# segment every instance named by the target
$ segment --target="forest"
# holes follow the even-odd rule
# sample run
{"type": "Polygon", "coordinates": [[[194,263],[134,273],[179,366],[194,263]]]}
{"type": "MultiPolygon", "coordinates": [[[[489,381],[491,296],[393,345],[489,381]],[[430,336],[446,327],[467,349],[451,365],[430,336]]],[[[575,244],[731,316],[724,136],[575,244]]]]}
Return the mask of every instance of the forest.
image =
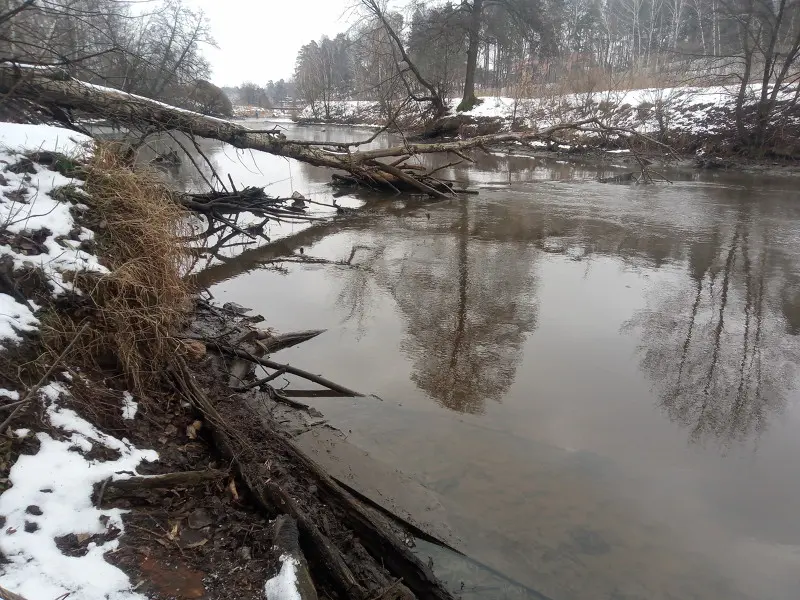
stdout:
{"type": "Polygon", "coordinates": [[[208,81],[210,73],[209,64],[203,54],[204,46],[214,43],[206,16],[182,0],[156,0],[152,2],[121,2],[114,0],[3,0],[0,4],[0,56],[5,64],[21,63],[61,69],[70,75],[84,81],[163,101],[209,114],[230,115],[231,103],[222,91],[208,81]]]}
{"type": "Polygon", "coordinates": [[[304,44],[297,57],[294,82],[298,99],[326,114],[338,99],[379,101],[387,118],[400,100],[407,98],[433,97],[435,112],[443,113],[446,106],[469,111],[484,95],[523,98],[643,88],[674,88],[678,86],[723,86],[733,99],[730,120],[739,137],[758,147],[766,142],[770,122],[778,128],[788,124],[780,118],[796,119],[798,95],[800,44],[800,2],[794,0],[514,0],[411,3],[405,11],[390,11],[374,0],[360,0],[359,18],[348,32],[304,44]]]}

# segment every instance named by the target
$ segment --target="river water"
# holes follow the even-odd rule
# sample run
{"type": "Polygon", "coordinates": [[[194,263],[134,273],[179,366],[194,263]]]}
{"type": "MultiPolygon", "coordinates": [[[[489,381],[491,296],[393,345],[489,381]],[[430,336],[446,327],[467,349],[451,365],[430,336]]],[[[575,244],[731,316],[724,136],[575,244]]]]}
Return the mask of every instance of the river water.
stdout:
{"type": "MultiPolygon", "coordinates": [[[[325,334],[279,357],[381,398],[309,399],[356,444],[432,489],[441,499],[449,526],[468,551],[519,587],[437,556],[433,564],[465,598],[789,600],[800,597],[800,400],[795,374],[800,351],[800,181],[732,173],[676,174],[673,185],[623,186],[596,183],[597,168],[516,157],[476,155],[475,165],[448,173],[480,190],[480,195],[426,205],[390,197],[344,223],[322,225],[288,238],[284,250],[337,260],[353,255],[354,268],[319,264],[262,265],[275,253],[254,251],[206,270],[199,277],[220,301],[235,301],[267,316],[267,324],[281,331],[327,327],[325,334]]],[[[268,190],[280,194],[297,190],[319,201],[329,201],[328,172],[278,158],[237,153],[213,144],[207,154],[239,184],[273,184],[268,190]]],[[[369,132],[337,127],[299,128],[286,124],[290,138],[361,139],[369,132]]]]}

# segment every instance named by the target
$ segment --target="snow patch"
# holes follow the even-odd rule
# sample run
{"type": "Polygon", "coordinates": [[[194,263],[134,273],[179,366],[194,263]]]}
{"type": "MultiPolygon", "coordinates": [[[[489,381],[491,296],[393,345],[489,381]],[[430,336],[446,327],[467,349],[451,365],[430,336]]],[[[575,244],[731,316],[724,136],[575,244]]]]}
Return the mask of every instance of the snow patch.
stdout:
{"type": "Polygon", "coordinates": [[[92,142],[90,137],[70,130],[54,126],[46,125],[10,123],[3,122],[0,126],[0,147],[12,152],[43,150],[59,152],[68,156],[73,156],[84,153],[92,142]]]}
{"type": "Polygon", "coordinates": [[[126,391],[123,394],[122,415],[123,419],[129,420],[133,420],[138,410],[138,403],[133,400],[133,395],[126,391]]]}
{"type": "Polygon", "coordinates": [[[296,573],[298,562],[295,558],[289,555],[282,555],[279,559],[282,564],[279,573],[265,583],[264,590],[265,596],[267,600],[302,600],[301,596],[297,588],[297,578],[296,573]]]}
{"type": "Polygon", "coordinates": [[[15,401],[19,399],[19,392],[5,389],[0,389],[0,396],[8,398],[15,401]]]}
{"type": "Polygon", "coordinates": [[[91,498],[94,485],[108,478],[133,473],[142,461],[154,461],[158,457],[154,451],[137,449],[125,440],[119,440],[102,433],[71,410],[59,406],[57,400],[68,392],[60,383],[53,383],[41,389],[46,403],[46,412],[52,424],[70,434],[69,440],[58,440],[45,433],[36,433],[41,448],[35,455],[21,455],[10,470],[9,481],[13,486],[0,496],[0,513],[5,519],[5,527],[0,533],[0,549],[7,562],[0,567],[0,585],[28,598],[57,598],[68,594],[72,600],[144,600],[144,596],[133,592],[127,576],[120,570],[104,560],[104,554],[119,547],[117,539],[89,543],[84,556],[66,556],[57,548],[56,539],[70,534],[79,535],[112,534],[114,529],[123,530],[122,509],[95,509],[91,498]],[[120,456],[114,461],[89,460],[76,450],[89,451],[95,443],[117,450],[120,456]]]}
{"type": "MultiPolygon", "coordinates": [[[[46,229],[48,233],[42,244],[45,252],[29,255],[15,250],[9,245],[0,245],[0,255],[11,257],[15,268],[27,267],[40,268],[52,285],[56,295],[74,289],[64,277],[64,272],[94,271],[104,273],[108,270],[100,264],[95,256],[79,249],[81,241],[93,239],[93,232],[84,228],[77,228],[67,203],[56,200],[53,196],[53,189],[75,183],[74,180],[34,163],[30,168],[34,173],[17,173],[4,169],[0,183],[0,229],[8,234],[22,234],[46,229]],[[67,238],[74,233],[79,240],[67,238]]],[[[23,159],[25,151],[46,151],[59,152],[71,157],[77,157],[88,152],[92,138],[66,129],[45,125],[0,123],[0,165],[12,165],[23,159]]],[[[20,342],[19,332],[32,331],[39,325],[30,308],[7,295],[0,294],[0,347],[5,347],[4,342],[20,342]]]]}
{"type": "Polygon", "coordinates": [[[18,332],[30,331],[34,331],[39,324],[38,320],[27,306],[18,302],[10,296],[0,292],[0,348],[4,347],[2,341],[6,340],[14,342],[23,341],[18,332]]]}

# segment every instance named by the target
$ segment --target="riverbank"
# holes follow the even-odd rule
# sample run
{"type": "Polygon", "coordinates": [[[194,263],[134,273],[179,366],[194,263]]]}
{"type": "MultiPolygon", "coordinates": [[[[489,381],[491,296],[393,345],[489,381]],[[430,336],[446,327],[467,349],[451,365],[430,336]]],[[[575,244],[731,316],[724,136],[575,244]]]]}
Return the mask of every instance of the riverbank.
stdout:
{"type": "MultiPolygon", "coordinates": [[[[736,148],[735,107],[738,88],[721,86],[685,87],[593,91],[584,93],[532,98],[485,97],[471,111],[456,113],[453,109],[439,121],[424,123],[425,105],[410,101],[397,118],[401,128],[416,132],[427,138],[466,137],[510,131],[542,130],[560,124],[596,119],[608,126],[628,129],[668,144],[682,157],[696,159],[699,167],[722,168],[738,168],[742,163],[763,164],[796,164],[800,159],[800,146],[793,132],[800,131],[800,108],[796,105],[794,88],[785,89],[776,97],[776,126],[780,135],[774,135],[762,156],[743,158],[743,153],[736,148]]],[[[326,106],[309,105],[294,120],[299,123],[330,123],[373,126],[386,121],[388,109],[377,101],[332,101],[326,106]]],[[[597,134],[576,136],[567,151],[574,153],[584,147],[588,150],[601,149],[614,150],[627,148],[627,144],[613,136],[597,134]]],[[[748,91],[748,102],[743,109],[746,115],[751,114],[760,86],[752,85],[748,91]]],[[[448,105],[455,106],[458,101],[451,99],[448,105]]]]}
{"type": "MultiPolygon", "coordinates": [[[[4,168],[2,183],[2,341],[2,465],[0,586],[29,600],[68,595],[75,598],[228,598],[265,595],[271,600],[324,597],[371,598],[451,597],[404,544],[403,527],[352,496],[291,443],[292,436],[325,424],[315,411],[275,390],[256,370],[256,358],[299,342],[256,327],[259,318],[200,300],[185,280],[191,257],[181,248],[188,218],[158,178],[133,168],[108,145],[96,145],[88,137],[55,127],[2,124],[0,131],[4,168]]],[[[297,372],[279,365],[274,373],[297,372]]]]}

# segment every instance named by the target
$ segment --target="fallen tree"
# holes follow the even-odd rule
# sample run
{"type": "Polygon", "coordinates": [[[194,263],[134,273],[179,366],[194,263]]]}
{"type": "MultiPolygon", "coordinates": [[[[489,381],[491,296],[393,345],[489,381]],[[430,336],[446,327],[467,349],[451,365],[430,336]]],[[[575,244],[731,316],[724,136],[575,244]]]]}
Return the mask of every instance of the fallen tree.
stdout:
{"type": "Polygon", "coordinates": [[[464,152],[476,148],[485,149],[494,144],[517,141],[525,146],[535,141],[557,143],[569,132],[628,138],[636,137],[666,149],[664,144],[630,129],[606,125],[596,118],[554,125],[543,130],[500,133],[437,143],[411,143],[385,148],[360,150],[363,146],[375,140],[379,134],[393,126],[393,121],[367,139],[348,143],[290,140],[277,129],[255,130],[238,123],[197,113],[117,90],[80,81],[57,69],[13,64],[0,64],[0,93],[5,94],[5,102],[20,103],[18,110],[36,111],[74,129],[83,129],[73,116],[73,111],[99,118],[148,134],[164,131],[177,131],[189,135],[220,140],[240,149],[251,149],[349,173],[352,181],[396,191],[412,190],[440,198],[452,197],[460,191],[452,183],[438,179],[435,175],[441,168],[429,170],[407,161],[424,154],[447,153],[458,157],[450,166],[472,161],[464,152]]]}

